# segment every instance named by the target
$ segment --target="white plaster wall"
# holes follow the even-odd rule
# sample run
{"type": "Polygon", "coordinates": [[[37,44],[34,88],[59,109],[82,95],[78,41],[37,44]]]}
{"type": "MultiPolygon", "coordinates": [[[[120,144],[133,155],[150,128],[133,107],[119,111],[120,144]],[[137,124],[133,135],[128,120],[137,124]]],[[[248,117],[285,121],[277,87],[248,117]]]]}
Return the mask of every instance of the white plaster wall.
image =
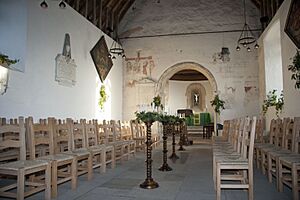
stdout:
{"type": "MultiPolygon", "coordinates": [[[[105,112],[99,112],[97,94],[100,92],[97,89],[99,79],[91,57],[89,52],[103,34],[103,33],[79,14],[69,7],[65,9],[59,9],[57,1],[47,1],[49,6],[48,9],[41,9],[39,1],[31,0],[26,1],[27,9],[27,26],[25,32],[27,32],[27,39],[20,44],[14,42],[14,37],[5,38],[11,43],[16,50],[26,42],[26,61],[24,73],[12,72],[7,93],[0,97],[1,112],[0,115],[7,117],[15,117],[19,115],[27,116],[30,115],[36,118],[41,118],[52,116],[60,118],[71,117],[76,119],[83,118],[107,118],[122,119],[122,86],[122,60],[118,58],[107,77],[105,83],[108,93],[108,102],[106,106],[105,112]],[[62,52],[65,33],[70,33],[72,57],[77,64],[76,75],[76,85],[72,87],[67,87],[59,85],[55,80],[55,58],[57,54],[62,52]]],[[[109,37],[105,36],[108,47],[111,45],[112,41],[109,37]]],[[[7,25],[9,27],[12,16],[8,16],[7,25]]],[[[6,29],[8,33],[14,30],[6,29]]],[[[17,0],[13,0],[12,2],[18,2],[17,0]]]]}
{"type": "MultiPolygon", "coordinates": [[[[259,40],[261,44],[264,37],[265,38],[268,32],[274,25],[279,19],[280,25],[280,34],[282,62],[283,84],[284,99],[285,103],[281,117],[291,117],[300,116],[300,91],[295,89],[294,86],[295,82],[291,78],[291,73],[288,69],[288,65],[292,63],[292,59],[295,54],[297,49],[295,45],[284,31],[286,21],[288,13],[291,0],[284,1],[274,17],[264,32],[261,36],[259,40]]],[[[259,54],[260,58],[259,66],[261,71],[265,69],[264,62],[260,62],[263,60],[264,56],[263,54],[259,54]]],[[[260,98],[261,100],[265,98],[265,94],[261,94],[260,98]]],[[[260,77],[261,80],[264,77],[260,77]]],[[[269,116],[270,119],[273,116],[269,116]]]]}
{"type": "Polygon", "coordinates": [[[205,102],[206,102],[207,112],[211,112],[211,118],[213,118],[213,110],[210,104],[210,102],[213,98],[213,92],[210,83],[207,81],[193,81],[195,82],[189,81],[176,81],[170,80],[169,83],[169,105],[170,113],[172,114],[176,114],[178,109],[186,109],[187,107],[187,103],[186,90],[189,85],[193,83],[198,83],[202,84],[205,89],[206,93],[205,102]]]}
{"type": "Polygon", "coordinates": [[[281,50],[280,25],[280,22],[281,21],[277,20],[268,31],[263,39],[264,55],[265,67],[266,75],[265,73],[266,85],[266,93],[273,90],[277,90],[277,95],[279,95],[283,88],[283,81],[282,66],[282,62],[281,57],[282,59],[281,50]]]}
{"type": "Polygon", "coordinates": [[[27,5],[26,0],[21,0],[17,1],[15,0],[11,1],[3,0],[0,3],[0,25],[1,29],[0,34],[0,53],[8,55],[10,59],[18,59],[19,61],[18,63],[14,64],[14,68],[24,71],[25,67],[26,47],[26,42],[27,34],[26,30],[27,24],[27,5]]]}
{"type": "MultiPolygon", "coordinates": [[[[135,38],[122,40],[128,58],[135,58],[137,50],[141,52],[141,56],[152,56],[155,64],[152,75],[153,79],[157,81],[164,71],[178,63],[187,62],[194,62],[199,64],[207,69],[212,73],[216,80],[221,97],[227,101],[227,109],[221,113],[221,120],[249,115],[258,115],[260,110],[258,100],[259,93],[258,82],[258,64],[257,51],[247,53],[243,47],[239,53],[235,51],[240,32],[210,33],[214,31],[219,31],[240,30],[244,26],[242,1],[233,1],[225,0],[213,2],[214,1],[196,1],[192,0],[174,1],[169,0],[163,1],[159,4],[154,1],[143,1],[135,2],[135,9],[126,14],[121,25],[121,32],[126,32],[125,36],[131,37],[173,33],[184,33],[202,32],[202,34],[186,35],[160,36],[135,38]],[[230,53],[230,62],[224,63],[219,60],[214,61],[213,56],[220,52],[223,46],[229,47],[230,53]]],[[[136,109],[135,105],[139,103],[133,97],[136,93],[135,87],[124,87],[124,118],[132,118],[136,109]]],[[[252,29],[259,28],[259,12],[251,2],[247,1],[247,14],[250,25],[252,29]]],[[[126,75],[123,83],[126,84],[126,75]]]]}

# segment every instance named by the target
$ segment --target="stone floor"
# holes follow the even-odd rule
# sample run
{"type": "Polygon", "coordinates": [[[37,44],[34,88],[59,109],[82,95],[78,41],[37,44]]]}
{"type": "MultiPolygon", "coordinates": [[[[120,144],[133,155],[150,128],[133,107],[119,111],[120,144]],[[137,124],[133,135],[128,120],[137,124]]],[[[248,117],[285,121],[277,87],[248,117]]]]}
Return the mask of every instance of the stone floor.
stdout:
{"type": "MultiPolygon", "coordinates": [[[[156,200],[213,200],[216,198],[212,177],[212,152],[209,145],[205,144],[193,144],[195,145],[185,147],[187,151],[181,152],[177,152],[180,157],[176,162],[168,161],[173,170],[169,172],[162,172],[156,169],[160,167],[162,158],[161,147],[156,148],[153,153],[153,177],[159,184],[159,188],[147,190],[139,188],[139,184],[144,181],[145,177],[144,153],[137,153],[136,157],[124,162],[123,164],[118,164],[114,170],[109,169],[105,174],[100,174],[95,171],[93,181],[87,181],[85,175],[80,177],[77,189],[73,191],[70,188],[70,182],[59,186],[58,197],[59,200],[97,200],[101,199],[106,200],[129,200],[131,199],[156,200]]],[[[291,192],[288,188],[284,188],[283,194],[276,191],[275,184],[268,183],[266,176],[262,175],[260,171],[255,171],[254,180],[254,200],[286,200],[291,199],[291,192]]],[[[239,190],[222,190],[222,199],[231,200],[236,200],[247,199],[247,192],[239,190]]],[[[27,198],[31,200],[38,200],[43,199],[43,192],[27,198]]]]}

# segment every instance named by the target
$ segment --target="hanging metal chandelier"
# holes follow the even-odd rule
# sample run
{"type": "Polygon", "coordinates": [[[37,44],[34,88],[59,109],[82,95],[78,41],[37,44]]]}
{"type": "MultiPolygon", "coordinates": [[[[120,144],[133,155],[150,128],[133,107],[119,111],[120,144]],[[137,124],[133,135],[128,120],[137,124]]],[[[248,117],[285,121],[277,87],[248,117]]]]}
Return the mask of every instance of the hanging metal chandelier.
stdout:
{"type": "Polygon", "coordinates": [[[116,55],[121,56],[123,57],[121,58],[125,58],[126,56],[125,57],[125,52],[121,45],[120,41],[117,35],[115,39],[113,42],[109,51],[110,53],[111,54],[107,55],[113,59],[116,59],[115,55],[116,57],[116,55]]]}
{"type": "Polygon", "coordinates": [[[255,43],[254,48],[257,49],[259,48],[259,44],[258,46],[257,41],[249,26],[246,21],[246,11],[245,0],[243,1],[244,5],[244,25],[240,36],[237,42],[238,43],[236,49],[238,52],[241,48],[240,49],[240,45],[247,49],[248,52],[252,51],[251,50],[250,45],[254,43],[255,43]]]}

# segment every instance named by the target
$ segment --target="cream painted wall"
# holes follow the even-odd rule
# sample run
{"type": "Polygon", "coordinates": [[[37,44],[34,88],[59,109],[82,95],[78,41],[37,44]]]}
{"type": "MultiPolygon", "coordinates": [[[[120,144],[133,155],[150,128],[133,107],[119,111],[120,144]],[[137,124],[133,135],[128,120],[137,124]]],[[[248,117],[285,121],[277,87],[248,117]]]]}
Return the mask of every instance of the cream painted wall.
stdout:
{"type": "MultiPolygon", "coordinates": [[[[25,73],[12,72],[9,82],[9,87],[6,94],[0,96],[0,116],[8,117],[27,116],[31,115],[35,118],[44,118],[50,116],[61,118],[71,117],[76,119],[83,118],[89,118],[122,119],[122,59],[115,60],[112,68],[105,81],[105,84],[108,91],[108,101],[106,105],[105,112],[100,112],[97,104],[98,86],[99,79],[91,57],[89,52],[104,33],[98,29],[70,7],[63,9],[59,9],[57,1],[47,1],[49,6],[48,9],[41,9],[40,2],[33,0],[28,0],[24,3],[28,17],[23,18],[19,16],[8,16],[3,27],[8,28],[1,30],[12,36],[4,38],[0,37],[0,44],[3,40],[7,40],[11,48],[17,51],[26,44],[25,69],[25,73]],[[59,85],[55,80],[55,58],[57,54],[62,52],[65,33],[70,33],[72,58],[74,58],[77,65],[76,74],[76,85],[72,87],[67,87],[59,85]],[[24,37],[21,43],[15,43],[14,30],[9,28],[14,20],[21,20],[27,22],[27,26],[22,31],[27,33],[26,40],[24,37]]],[[[109,37],[104,35],[109,48],[112,42],[109,37]]],[[[16,5],[17,0],[13,0],[8,3],[16,5]]]]}
{"type": "MultiPolygon", "coordinates": [[[[280,117],[291,117],[300,116],[300,91],[295,89],[294,86],[295,82],[291,78],[291,73],[288,69],[288,65],[292,63],[292,59],[295,54],[297,49],[295,45],[284,31],[286,21],[288,13],[291,0],[284,1],[274,17],[260,38],[260,43],[262,43],[263,39],[266,37],[268,32],[274,25],[278,20],[280,23],[280,34],[282,62],[283,82],[284,101],[285,101],[283,112],[280,117]]],[[[264,59],[264,54],[260,52],[259,57],[259,65],[260,71],[264,72],[265,65],[263,61],[264,59]]],[[[265,98],[265,94],[261,92],[260,99],[260,103],[265,98]]],[[[272,116],[268,115],[267,120],[268,122],[272,118],[277,117],[273,114],[272,116]]],[[[264,76],[260,76],[260,80],[263,80],[264,76]]],[[[261,86],[265,92],[263,85],[261,86]]],[[[275,78],[274,81],[278,81],[275,78]]]]}

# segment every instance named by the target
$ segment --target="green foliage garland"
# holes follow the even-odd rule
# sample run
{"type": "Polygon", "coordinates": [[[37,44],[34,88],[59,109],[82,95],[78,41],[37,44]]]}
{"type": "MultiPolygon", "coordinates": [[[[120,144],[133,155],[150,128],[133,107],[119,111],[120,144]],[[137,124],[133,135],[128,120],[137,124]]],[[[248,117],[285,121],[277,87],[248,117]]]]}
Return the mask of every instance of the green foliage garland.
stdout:
{"type": "Polygon", "coordinates": [[[295,86],[296,89],[300,89],[300,54],[298,49],[294,57],[293,58],[293,64],[292,64],[288,66],[288,70],[292,72],[291,80],[295,80],[296,81],[295,86]]]}

